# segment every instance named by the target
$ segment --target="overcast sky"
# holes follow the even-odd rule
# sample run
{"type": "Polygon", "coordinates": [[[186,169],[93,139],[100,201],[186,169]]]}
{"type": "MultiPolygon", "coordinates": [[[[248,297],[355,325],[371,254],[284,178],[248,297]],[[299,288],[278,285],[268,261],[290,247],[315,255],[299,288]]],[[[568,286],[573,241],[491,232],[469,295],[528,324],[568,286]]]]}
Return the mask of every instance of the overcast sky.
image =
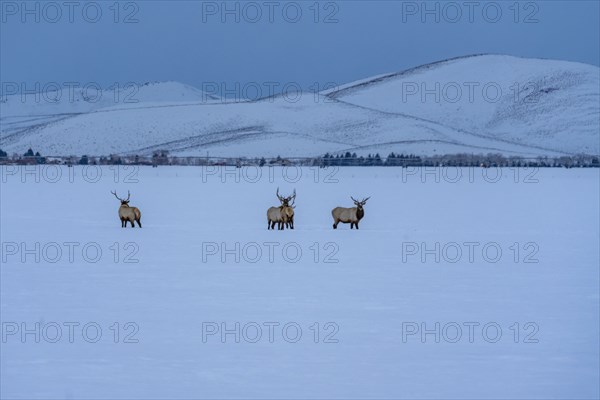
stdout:
{"type": "Polygon", "coordinates": [[[205,83],[297,82],[306,88],[331,82],[339,84],[383,73],[398,71],[422,64],[447,58],[478,53],[496,53],[520,56],[568,60],[599,65],[600,10],[598,1],[556,1],[522,2],[516,8],[513,1],[493,2],[378,2],[368,1],[314,2],[229,2],[224,8],[222,2],[176,1],[152,1],[122,2],[116,8],[113,1],[91,3],[73,2],[73,6],[66,6],[63,1],[22,3],[2,0],[1,5],[0,52],[1,82],[97,82],[107,87],[114,83],[174,80],[200,87],[205,83]]]}

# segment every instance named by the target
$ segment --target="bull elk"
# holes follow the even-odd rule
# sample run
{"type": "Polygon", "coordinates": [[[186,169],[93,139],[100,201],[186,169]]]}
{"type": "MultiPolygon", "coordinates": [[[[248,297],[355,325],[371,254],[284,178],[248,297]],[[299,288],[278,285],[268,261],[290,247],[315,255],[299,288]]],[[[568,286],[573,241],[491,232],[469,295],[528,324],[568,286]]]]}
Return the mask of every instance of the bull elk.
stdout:
{"type": "Polygon", "coordinates": [[[279,225],[278,226],[278,230],[283,230],[286,226],[293,230],[293,215],[294,217],[293,202],[291,207],[290,205],[290,201],[295,200],[296,194],[295,189],[293,195],[288,197],[280,196],[278,188],[276,194],[281,204],[279,207],[270,207],[267,212],[268,225],[268,229],[275,229],[275,224],[279,225]]]}
{"type": "Polygon", "coordinates": [[[129,206],[130,194],[128,190],[128,196],[126,200],[119,198],[115,191],[110,192],[122,203],[118,211],[119,217],[121,221],[122,228],[126,228],[128,220],[131,224],[131,227],[135,227],[134,220],[138,225],[141,229],[141,212],[137,207],[133,207],[129,206]]]}
{"type": "Polygon", "coordinates": [[[294,189],[292,196],[286,197],[280,197],[277,191],[277,195],[278,197],[282,203],[282,204],[286,204],[282,209],[283,216],[285,227],[290,229],[294,229],[294,212],[295,206],[296,190],[294,189]]]}
{"type": "Polygon", "coordinates": [[[333,228],[337,230],[337,225],[341,222],[345,224],[350,222],[352,230],[353,226],[359,229],[358,223],[364,216],[364,206],[370,197],[365,198],[361,201],[356,200],[351,195],[351,198],[356,206],[352,208],[337,207],[332,210],[332,214],[334,221],[333,228]]]}

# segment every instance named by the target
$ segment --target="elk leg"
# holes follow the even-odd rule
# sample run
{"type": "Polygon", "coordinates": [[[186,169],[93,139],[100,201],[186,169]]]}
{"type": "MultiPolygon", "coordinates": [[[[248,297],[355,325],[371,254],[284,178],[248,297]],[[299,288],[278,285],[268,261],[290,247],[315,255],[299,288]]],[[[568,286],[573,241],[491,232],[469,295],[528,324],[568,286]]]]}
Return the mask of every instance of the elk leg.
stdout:
{"type": "Polygon", "coordinates": [[[134,222],[134,220],[129,220],[130,224],[131,222],[131,227],[134,228],[135,227],[134,222]]]}
{"type": "Polygon", "coordinates": [[[356,222],[355,224],[357,231],[359,229],[358,222],[356,222]]]}
{"type": "Polygon", "coordinates": [[[122,217],[121,219],[121,227],[124,228],[125,226],[125,221],[122,217]]]}
{"type": "Polygon", "coordinates": [[[137,219],[136,221],[138,224],[139,228],[143,227],[141,226],[141,222],[140,219],[137,219]]]}
{"type": "Polygon", "coordinates": [[[339,221],[335,220],[333,225],[333,229],[337,229],[338,222],[339,221]]]}

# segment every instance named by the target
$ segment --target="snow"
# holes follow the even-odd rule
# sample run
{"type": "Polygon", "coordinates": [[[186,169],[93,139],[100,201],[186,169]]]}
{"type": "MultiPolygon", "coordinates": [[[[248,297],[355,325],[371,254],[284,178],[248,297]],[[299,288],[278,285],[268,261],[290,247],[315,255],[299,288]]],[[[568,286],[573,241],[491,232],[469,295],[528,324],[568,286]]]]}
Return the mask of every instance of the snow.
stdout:
{"type": "Polygon", "coordinates": [[[346,168],[339,169],[171,167],[147,168],[103,167],[97,180],[95,166],[87,169],[59,167],[22,168],[3,166],[0,193],[2,259],[0,274],[2,328],[0,397],[5,398],[149,399],[176,398],[599,398],[599,169],[462,169],[462,178],[455,179],[456,169],[346,168]],[[276,204],[276,187],[285,195],[297,189],[296,230],[267,231],[266,208],[276,204]],[[431,250],[436,244],[479,242],[471,264],[466,253],[454,264],[451,250],[436,263],[434,256],[408,255],[406,246],[425,244],[431,250]],[[32,330],[36,321],[43,325],[78,322],[73,343],[69,343],[67,327],[56,344],[46,340],[55,333],[49,328],[38,344],[31,333],[22,341],[19,335],[7,335],[12,322],[32,330]],[[428,330],[454,322],[463,327],[463,336],[457,343],[414,335],[403,340],[403,323],[425,323],[428,330]],[[263,327],[263,336],[257,343],[216,335],[202,337],[210,322],[246,326],[253,321],[263,327]],[[358,232],[343,224],[332,230],[331,208],[353,205],[349,197],[370,197],[358,232]],[[143,229],[121,229],[117,216],[118,202],[109,192],[116,189],[121,197],[131,190],[131,204],[141,209],[143,229]],[[294,344],[282,339],[281,326],[294,322],[302,328],[302,338],[294,344]],[[83,341],[81,327],[95,321],[104,332],[97,343],[83,341]],[[498,323],[503,333],[497,343],[487,343],[480,331],[486,323],[498,323]],[[480,248],[492,242],[503,250],[498,263],[485,260],[480,248]],[[236,242],[250,251],[236,263],[233,254],[211,253],[215,246],[234,250],[236,242]],[[91,242],[103,250],[97,263],[84,259],[80,249],[91,242]],[[13,254],[12,243],[34,249],[37,241],[46,251],[13,254]],[[297,263],[292,248],[287,261],[280,250],[286,245],[303,250],[297,263]],[[472,344],[463,323],[479,322],[472,344]],[[77,242],[73,263],[69,262],[65,242],[77,242]],[[279,322],[272,344],[268,339],[267,322],[279,322]],[[64,249],[61,257],[53,264],[52,242],[64,249]],[[138,263],[125,263],[123,258],[137,248],[138,263]],[[122,343],[133,328],[137,324],[136,343],[122,343]],[[271,263],[264,243],[278,243],[271,263]],[[252,264],[253,242],[264,251],[252,264]],[[323,343],[334,328],[337,324],[336,343],[323,343]],[[536,326],[538,343],[524,343],[536,326]],[[314,343],[312,325],[319,322],[319,343],[314,343]],[[113,342],[114,322],[121,328],[118,343],[113,342]],[[514,322],[519,322],[518,344],[513,341],[514,322]],[[511,246],[516,242],[520,249],[516,263],[511,246]],[[114,262],[113,243],[121,250],[114,262]],[[315,263],[314,243],[320,250],[315,263]],[[328,255],[338,263],[325,262],[328,255]]]}
{"type": "MultiPolygon", "coordinates": [[[[137,84],[131,83],[120,84],[116,83],[106,88],[95,82],[80,84],[73,82],[62,83],[56,82],[35,86],[16,86],[8,81],[3,87],[7,92],[0,94],[0,135],[3,147],[15,140],[19,141],[26,138],[28,132],[35,132],[57,123],[71,119],[83,114],[87,114],[102,110],[149,108],[164,106],[199,104],[221,101],[220,99],[190,86],[176,82],[168,82],[137,84]]],[[[36,143],[32,143],[25,140],[26,146],[41,147],[36,143]]],[[[44,147],[42,151],[51,149],[44,147]]]]}
{"type": "Polygon", "coordinates": [[[22,154],[30,147],[44,155],[88,155],[129,154],[150,155],[155,150],[169,150],[171,154],[204,156],[208,150],[212,155],[234,157],[292,157],[313,156],[350,151],[362,155],[379,152],[384,156],[391,152],[430,155],[461,153],[485,154],[497,153],[527,157],[599,153],[600,111],[600,68],[593,66],[561,61],[530,59],[502,56],[477,56],[444,61],[419,67],[397,74],[380,75],[319,93],[269,97],[261,100],[236,102],[210,97],[195,88],[173,82],[153,85],[140,91],[138,104],[100,104],[86,108],[79,104],[40,105],[22,104],[13,98],[1,107],[0,134],[3,150],[22,154]],[[489,83],[501,88],[502,96],[493,102],[483,95],[483,88],[489,83]],[[420,87],[434,88],[440,86],[438,94],[446,94],[438,103],[430,96],[422,100],[420,87]],[[450,84],[463,89],[458,101],[451,101],[452,92],[444,90],[450,84]],[[478,85],[472,99],[465,85],[474,82],[478,85]],[[417,85],[417,95],[406,95],[406,85],[417,85]]]}
{"type": "Polygon", "coordinates": [[[328,96],[356,105],[386,112],[406,114],[500,139],[531,145],[542,144],[551,147],[560,143],[562,148],[587,153],[598,153],[598,137],[600,114],[600,69],[594,66],[578,63],[497,55],[485,55],[453,59],[419,67],[400,73],[380,77],[369,82],[360,81],[336,91],[329,91],[328,96]]]}
{"type": "Polygon", "coordinates": [[[167,104],[185,102],[220,101],[219,98],[190,86],[177,82],[159,82],[139,84],[133,82],[121,84],[115,83],[109,87],[104,87],[97,83],[93,82],[83,84],[74,82],[66,83],[55,82],[51,83],[16,87],[8,81],[4,87],[6,91],[1,98],[3,116],[34,116],[58,114],[70,114],[85,113],[108,108],[124,108],[133,107],[139,103],[145,104],[155,102],[167,104]],[[15,90],[18,94],[12,94],[15,90]]]}

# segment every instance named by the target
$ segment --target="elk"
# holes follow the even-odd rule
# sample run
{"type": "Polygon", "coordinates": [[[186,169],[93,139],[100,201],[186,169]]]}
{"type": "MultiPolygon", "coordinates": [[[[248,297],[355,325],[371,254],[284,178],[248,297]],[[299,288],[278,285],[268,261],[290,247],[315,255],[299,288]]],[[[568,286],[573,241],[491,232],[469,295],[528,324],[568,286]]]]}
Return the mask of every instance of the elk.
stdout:
{"type": "Polygon", "coordinates": [[[268,229],[275,229],[276,222],[278,226],[278,230],[283,230],[286,225],[289,227],[290,223],[289,219],[291,214],[292,219],[291,224],[293,230],[293,208],[289,206],[289,201],[296,198],[295,189],[293,195],[288,197],[284,197],[279,195],[279,189],[277,189],[276,196],[282,204],[278,207],[270,207],[267,212],[268,225],[268,229]]]}
{"type": "Polygon", "coordinates": [[[351,224],[351,230],[354,226],[359,229],[358,223],[364,216],[364,206],[370,197],[365,198],[361,201],[356,200],[351,195],[351,198],[356,206],[352,208],[337,207],[332,210],[332,215],[334,220],[333,229],[337,229],[339,222],[351,224]]]}
{"type": "Polygon", "coordinates": [[[280,198],[281,202],[288,205],[282,208],[283,217],[286,228],[294,229],[294,212],[295,206],[296,190],[294,189],[293,195],[282,199],[280,198]]]}
{"type": "Polygon", "coordinates": [[[282,213],[284,214],[284,219],[286,228],[290,229],[294,229],[294,210],[295,206],[291,205],[287,206],[282,209],[282,213]]]}
{"type": "Polygon", "coordinates": [[[128,220],[131,224],[131,228],[135,227],[134,220],[138,225],[141,229],[141,212],[137,207],[133,207],[129,206],[130,194],[128,190],[128,196],[126,200],[119,198],[115,191],[110,192],[122,203],[118,210],[119,218],[121,221],[122,228],[126,228],[128,220]]]}

